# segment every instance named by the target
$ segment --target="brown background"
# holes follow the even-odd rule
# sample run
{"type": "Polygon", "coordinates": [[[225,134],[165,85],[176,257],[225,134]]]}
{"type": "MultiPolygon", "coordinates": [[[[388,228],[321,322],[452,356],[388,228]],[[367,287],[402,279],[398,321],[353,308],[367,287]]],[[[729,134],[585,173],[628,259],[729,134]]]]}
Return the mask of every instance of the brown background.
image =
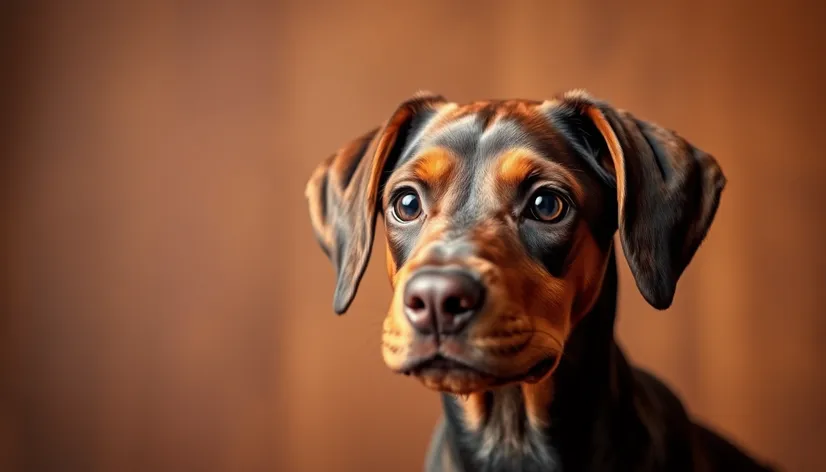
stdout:
{"type": "Polygon", "coordinates": [[[398,103],[422,87],[459,101],[502,97],[543,98],[576,86],[676,130],[718,157],[730,181],[713,230],[681,283],[673,309],[661,314],[643,303],[623,261],[619,337],[634,360],[669,380],[694,412],[757,453],[796,471],[826,471],[826,313],[824,222],[826,159],[823,154],[824,8],[816,2],[742,2],[511,2],[312,2],[240,4],[135,2],[129,9],[110,3],[55,2],[3,7],[2,42],[2,290],[0,304],[0,471],[239,471],[420,470],[430,429],[439,414],[437,397],[409,379],[391,376],[379,358],[379,325],[389,297],[380,244],[352,311],[340,319],[332,314],[333,271],[312,238],[302,190],[312,168],[339,145],[385,119],[398,103]]]}

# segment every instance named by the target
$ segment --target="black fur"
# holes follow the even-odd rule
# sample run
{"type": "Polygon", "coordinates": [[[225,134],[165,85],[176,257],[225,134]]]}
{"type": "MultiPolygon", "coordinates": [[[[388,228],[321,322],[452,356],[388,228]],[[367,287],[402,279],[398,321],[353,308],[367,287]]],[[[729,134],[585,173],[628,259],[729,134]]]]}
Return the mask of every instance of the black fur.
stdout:
{"type": "MultiPolygon", "coordinates": [[[[573,330],[560,366],[553,374],[554,398],[549,406],[550,426],[545,432],[547,453],[553,462],[541,462],[529,456],[515,463],[506,461],[480,462],[475,454],[482,446],[479,436],[465,429],[460,410],[450,395],[443,395],[444,421],[436,435],[426,466],[428,471],[499,472],[519,471],[580,472],[684,471],[709,470],[748,472],[767,472],[772,470],[752,459],[739,448],[706,428],[691,421],[677,396],[669,388],[646,371],[631,367],[614,337],[617,285],[616,259],[612,253],[599,299],[591,311],[573,330]]],[[[491,400],[495,402],[499,392],[493,392],[491,400]]]]}
{"type": "MultiPolygon", "coordinates": [[[[393,200],[367,201],[366,182],[383,182],[424,147],[444,146],[461,158],[449,182],[452,206],[442,217],[438,244],[429,246],[436,256],[449,252],[454,256],[467,250],[461,236],[493,217],[497,231],[510,232],[518,215],[506,214],[530,197],[530,185],[523,185],[518,195],[501,196],[491,206],[490,186],[481,185],[489,176],[491,159],[510,148],[527,148],[564,166],[585,192],[583,201],[571,202],[571,215],[550,226],[519,219],[517,236],[507,243],[520,246],[556,278],[564,277],[576,252],[573,222],[585,220],[602,255],[607,255],[607,267],[595,304],[577,321],[565,344],[561,361],[552,374],[553,396],[546,408],[547,427],[528,421],[524,393],[514,384],[485,392],[486,414],[479,429],[469,430],[454,396],[443,394],[444,419],[434,435],[427,463],[427,470],[490,472],[517,471],[644,471],[698,472],[708,470],[769,471],[742,450],[689,418],[677,395],[652,375],[630,365],[614,337],[617,285],[614,236],[617,232],[639,290],[653,307],[665,310],[672,302],[677,282],[704,238],[713,220],[726,179],[714,159],[672,132],[639,119],[577,91],[546,106],[534,101],[495,101],[469,104],[428,133],[423,133],[445,100],[438,96],[421,96],[405,103],[396,113],[398,130],[391,146],[365,159],[373,132],[323,163],[307,187],[316,236],[338,270],[335,311],[346,311],[368,261],[376,214],[387,211],[393,200]],[[385,158],[380,174],[369,174],[371,159],[385,158]],[[327,174],[333,161],[342,163],[331,180],[327,174]]],[[[390,256],[399,268],[407,261],[424,226],[421,221],[403,225],[386,221],[390,256]]],[[[418,188],[424,209],[433,202],[432,189],[418,188]]],[[[558,189],[569,197],[573,189],[558,189]]]]}

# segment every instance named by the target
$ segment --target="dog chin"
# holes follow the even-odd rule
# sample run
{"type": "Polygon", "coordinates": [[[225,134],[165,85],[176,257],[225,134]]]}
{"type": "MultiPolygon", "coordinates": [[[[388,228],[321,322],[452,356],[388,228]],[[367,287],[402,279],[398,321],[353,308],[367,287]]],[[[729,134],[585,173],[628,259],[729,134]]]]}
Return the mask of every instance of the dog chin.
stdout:
{"type": "Polygon", "coordinates": [[[432,390],[459,395],[467,395],[477,392],[484,391],[514,383],[537,383],[550,375],[554,371],[557,364],[557,358],[548,358],[539,362],[527,372],[519,375],[507,376],[497,376],[463,365],[457,365],[450,362],[438,362],[422,366],[407,373],[416,377],[423,385],[432,390]]]}
{"type": "Polygon", "coordinates": [[[495,387],[498,383],[494,377],[483,374],[460,369],[455,371],[447,370],[426,369],[418,373],[414,374],[419,380],[424,385],[428,388],[436,391],[461,395],[465,395],[495,387]]]}

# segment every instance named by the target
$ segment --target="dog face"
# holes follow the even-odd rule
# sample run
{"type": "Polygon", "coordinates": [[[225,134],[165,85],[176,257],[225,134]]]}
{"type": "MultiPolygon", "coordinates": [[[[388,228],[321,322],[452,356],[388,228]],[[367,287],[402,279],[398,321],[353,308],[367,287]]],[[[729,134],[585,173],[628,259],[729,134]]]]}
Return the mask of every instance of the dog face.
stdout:
{"type": "Polygon", "coordinates": [[[386,364],[395,372],[416,375],[428,388],[465,395],[514,382],[534,383],[548,376],[558,363],[570,331],[595,303],[617,229],[640,291],[652,305],[661,310],[671,305],[677,281],[710,227],[725,180],[714,159],[686,142],[677,135],[576,91],[548,101],[489,101],[460,105],[423,93],[402,104],[383,126],[350,143],[317,167],[306,189],[316,236],[337,270],[334,310],[339,314],[347,311],[368,261],[377,214],[382,213],[387,233],[387,270],[395,293],[383,324],[382,352],[386,364]]]}

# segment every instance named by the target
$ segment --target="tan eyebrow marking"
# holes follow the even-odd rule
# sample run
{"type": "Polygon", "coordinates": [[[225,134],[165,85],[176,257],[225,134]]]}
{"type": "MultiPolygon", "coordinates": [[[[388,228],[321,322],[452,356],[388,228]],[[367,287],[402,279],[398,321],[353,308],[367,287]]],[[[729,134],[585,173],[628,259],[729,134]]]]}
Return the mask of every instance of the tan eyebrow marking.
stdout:
{"type": "Polygon", "coordinates": [[[411,165],[411,172],[414,177],[430,185],[436,186],[449,178],[455,166],[454,158],[451,153],[443,149],[438,148],[428,151],[415,160],[411,165]]]}
{"type": "Polygon", "coordinates": [[[457,167],[458,163],[456,156],[447,149],[440,147],[434,147],[425,150],[421,153],[392,173],[385,186],[383,198],[384,205],[390,197],[393,188],[403,182],[411,183],[419,182],[429,188],[432,192],[434,201],[439,201],[448,187],[457,167]]]}
{"type": "Polygon", "coordinates": [[[569,169],[559,163],[553,162],[539,156],[535,151],[525,148],[514,148],[502,154],[497,161],[495,177],[498,183],[510,186],[517,186],[525,180],[531,174],[536,172],[548,177],[553,178],[568,185],[574,193],[577,200],[581,202],[584,197],[584,193],[582,187],[569,169]]]}
{"type": "Polygon", "coordinates": [[[517,185],[527,178],[530,173],[539,170],[534,158],[530,156],[531,152],[519,149],[514,149],[501,156],[498,162],[497,173],[498,179],[502,182],[513,186],[517,185]]]}

